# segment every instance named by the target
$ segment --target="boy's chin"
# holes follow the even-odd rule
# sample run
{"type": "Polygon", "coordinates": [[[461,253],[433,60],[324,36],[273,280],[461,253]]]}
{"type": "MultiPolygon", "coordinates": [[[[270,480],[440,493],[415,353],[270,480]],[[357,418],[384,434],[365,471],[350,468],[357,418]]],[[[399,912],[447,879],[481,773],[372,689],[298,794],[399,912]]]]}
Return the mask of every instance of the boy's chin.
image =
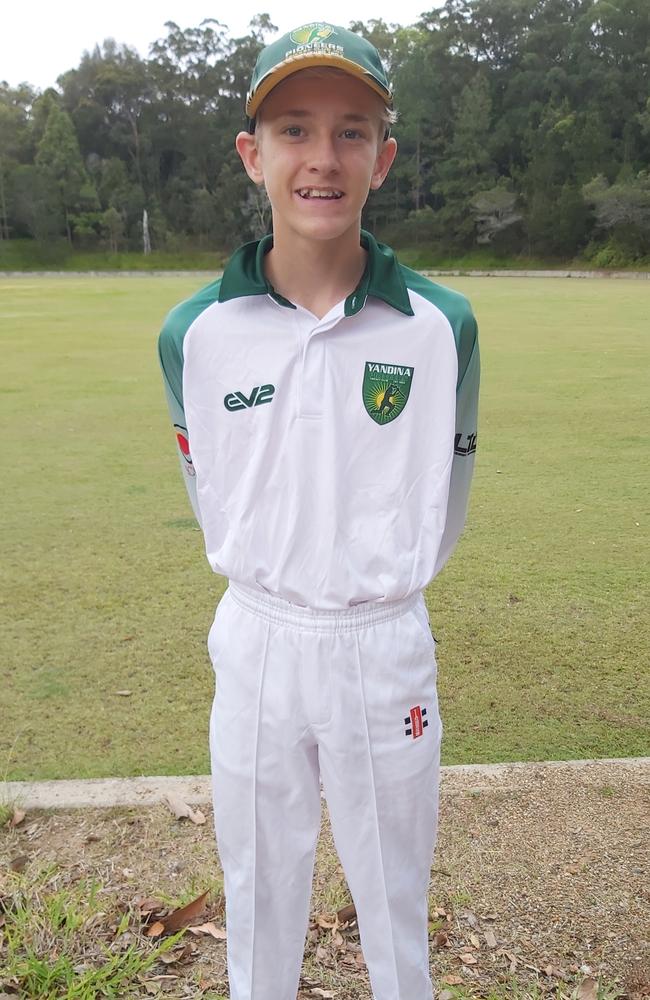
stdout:
{"type": "MultiPolygon", "coordinates": [[[[351,219],[323,219],[301,220],[289,226],[289,235],[295,238],[300,238],[320,243],[339,240],[353,233],[358,236],[361,225],[361,216],[351,219]]],[[[284,228],[281,222],[279,228],[284,228]]],[[[274,221],[274,230],[277,227],[274,221]]]]}

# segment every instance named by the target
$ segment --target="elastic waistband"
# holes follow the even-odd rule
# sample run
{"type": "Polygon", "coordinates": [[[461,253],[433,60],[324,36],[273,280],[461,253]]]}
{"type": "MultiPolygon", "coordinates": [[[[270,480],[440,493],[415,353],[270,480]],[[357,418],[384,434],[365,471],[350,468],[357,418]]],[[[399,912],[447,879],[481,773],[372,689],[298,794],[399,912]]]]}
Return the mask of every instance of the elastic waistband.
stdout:
{"type": "Polygon", "coordinates": [[[228,591],[236,604],[255,615],[269,622],[289,626],[302,631],[325,632],[347,632],[360,630],[368,626],[400,617],[413,607],[422,596],[418,591],[399,601],[376,603],[365,603],[341,610],[319,610],[292,604],[279,597],[239,584],[230,583],[228,591]]]}

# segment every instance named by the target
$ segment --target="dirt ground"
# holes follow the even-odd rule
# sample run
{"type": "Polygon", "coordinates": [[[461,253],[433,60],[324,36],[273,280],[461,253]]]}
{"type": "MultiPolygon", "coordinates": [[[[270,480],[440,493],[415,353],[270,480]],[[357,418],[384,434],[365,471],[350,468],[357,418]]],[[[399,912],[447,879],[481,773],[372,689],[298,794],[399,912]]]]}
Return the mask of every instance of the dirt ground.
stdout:
{"type": "MultiPolygon", "coordinates": [[[[430,929],[432,975],[441,990],[457,985],[480,997],[508,981],[528,990],[534,982],[540,994],[554,995],[561,984],[574,985],[587,975],[617,984],[628,998],[650,997],[650,882],[649,877],[650,767],[600,762],[578,768],[568,765],[532,765],[513,772],[507,781],[460,772],[445,775],[442,786],[439,838],[431,876],[430,929]]],[[[206,914],[194,923],[210,921],[223,928],[223,899],[209,811],[204,825],[177,819],[166,805],[148,807],[28,813],[18,827],[0,832],[0,883],[17,858],[26,873],[54,864],[60,877],[76,880],[94,876],[117,907],[151,919],[141,901],[155,897],[164,912],[211,889],[206,914]]],[[[341,1000],[367,1000],[371,996],[355,918],[340,911],[350,900],[342,871],[333,851],[325,804],[300,997],[331,996],[341,1000]]],[[[192,949],[164,968],[156,966],[144,995],[156,993],[179,999],[227,993],[225,942],[209,934],[192,935],[192,949]]]]}

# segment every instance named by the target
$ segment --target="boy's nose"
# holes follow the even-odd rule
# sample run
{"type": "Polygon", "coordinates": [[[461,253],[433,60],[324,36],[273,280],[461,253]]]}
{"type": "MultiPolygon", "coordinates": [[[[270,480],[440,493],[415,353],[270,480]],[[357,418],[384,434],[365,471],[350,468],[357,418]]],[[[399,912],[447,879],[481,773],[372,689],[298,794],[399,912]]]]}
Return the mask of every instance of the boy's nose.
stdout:
{"type": "Polygon", "coordinates": [[[326,173],[330,173],[338,169],[338,157],[335,142],[331,137],[323,137],[314,141],[310,153],[309,169],[315,172],[326,173]]]}

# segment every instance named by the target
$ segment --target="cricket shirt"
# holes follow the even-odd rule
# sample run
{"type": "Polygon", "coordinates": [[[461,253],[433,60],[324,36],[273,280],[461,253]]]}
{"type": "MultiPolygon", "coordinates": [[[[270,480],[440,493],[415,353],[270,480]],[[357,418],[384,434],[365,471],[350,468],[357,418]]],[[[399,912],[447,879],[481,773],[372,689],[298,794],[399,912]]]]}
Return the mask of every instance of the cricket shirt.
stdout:
{"type": "Polygon", "coordinates": [[[159,338],[159,355],[185,483],[204,535],[207,557],[213,570],[236,582],[305,607],[335,611],[366,602],[393,602],[423,589],[440,570],[454,548],[464,524],[476,448],[479,365],[477,326],[467,299],[401,265],[392,251],[362,230],[361,243],[367,251],[367,266],[357,288],[321,319],[277,294],[264,275],[264,255],[272,248],[272,235],[245,245],[233,254],[221,277],[169,312],[159,338]]]}

